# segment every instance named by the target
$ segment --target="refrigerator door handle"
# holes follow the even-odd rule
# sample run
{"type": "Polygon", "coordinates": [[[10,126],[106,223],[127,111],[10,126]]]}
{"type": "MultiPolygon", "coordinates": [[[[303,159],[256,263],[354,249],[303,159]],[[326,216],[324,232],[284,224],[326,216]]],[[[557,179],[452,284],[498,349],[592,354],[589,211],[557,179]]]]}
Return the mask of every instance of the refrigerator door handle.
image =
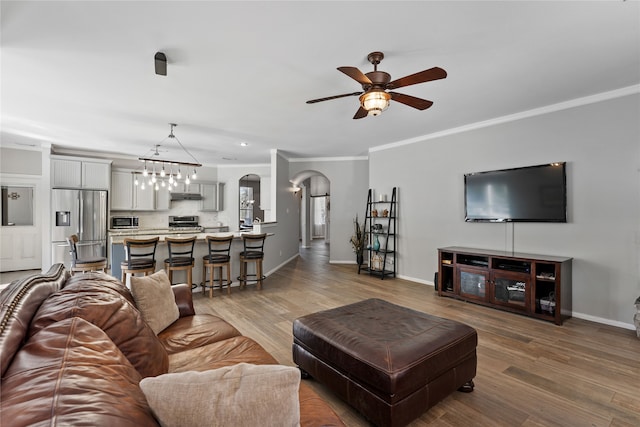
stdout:
{"type": "Polygon", "coordinates": [[[84,205],[82,197],[81,196],[78,200],[79,208],[79,219],[80,217],[79,226],[79,240],[83,240],[84,238],[84,231],[83,227],[84,219],[84,205]]]}

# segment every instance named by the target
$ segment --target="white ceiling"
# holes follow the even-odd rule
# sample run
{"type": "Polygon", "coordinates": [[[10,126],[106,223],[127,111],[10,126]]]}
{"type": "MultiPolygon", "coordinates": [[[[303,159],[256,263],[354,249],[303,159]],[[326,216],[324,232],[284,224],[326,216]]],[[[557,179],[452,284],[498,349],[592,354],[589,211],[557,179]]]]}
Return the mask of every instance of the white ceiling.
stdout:
{"type": "MultiPolygon", "coordinates": [[[[1,1],[1,125],[2,147],[50,142],[56,151],[82,149],[136,157],[146,155],[169,134],[169,122],[177,123],[176,136],[200,162],[210,165],[268,163],[270,149],[277,148],[290,158],[364,156],[371,147],[404,141],[483,121],[640,84],[640,3],[633,1],[546,1],[300,2],[127,1],[109,2],[1,1]],[[380,116],[353,120],[359,98],[348,97],[307,106],[306,100],[361,90],[359,84],[335,69],[339,66],[356,66],[365,73],[373,70],[366,58],[371,51],[384,51],[385,58],[379,67],[394,79],[438,65],[448,72],[447,79],[401,88],[398,92],[432,100],[435,105],[423,112],[395,102],[380,116]],[[153,57],[160,50],[168,57],[168,76],[155,76],[153,57]]],[[[177,158],[180,154],[174,141],[162,141],[163,155],[177,158]]]]}

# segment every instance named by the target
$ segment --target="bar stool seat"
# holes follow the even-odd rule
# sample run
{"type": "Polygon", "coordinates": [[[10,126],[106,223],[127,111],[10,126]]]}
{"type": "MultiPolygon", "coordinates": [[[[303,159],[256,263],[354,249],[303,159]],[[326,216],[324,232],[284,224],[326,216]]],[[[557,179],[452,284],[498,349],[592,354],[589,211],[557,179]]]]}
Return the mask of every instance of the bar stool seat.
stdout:
{"type": "Polygon", "coordinates": [[[266,237],[266,233],[256,234],[247,233],[242,235],[244,250],[239,254],[240,264],[240,276],[237,277],[241,288],[246,286],[247,282],[250,280],[255,280],[257,284],[258,289],[262,289],[262,281],[266,278],[263,274],[264,245],[266,237]],[[255,274],[249,274],[247,271],[248,263],[252,261],[255,265],[255,274]]]}
{"type": "Polygon", "coordinates": [[[209,251],[208,255],[203,256],[203,282],[202,286],[204,294],[209,287],[209,298],[213,297],[213,293],[215,282],[214,275],[217,268],[219,269],[219,285],[221,289],[227,284],[227,293],[230,294],[230,287],[232,283],[231,278],[231,258],[230,253],[233,235],[223,237],[215,236],[206,236],[209,251]],[[226,284],[223,280],[223,268],[226,268],[226,284]],[[207,270],[209,273],[209,285],[207,285],[207,270]]]}
{"type": "Polygon", "coordinates": [[[148,239],[139,239],[125,238],[123,241],[126,261],[121,263],[121,280],[125,285],[127,274],[133,275],[137,273],[142,273],[146,276],[154,273],[156,268],[155,253],[159,237],[148,239]]]}
{"type": "Polygon", "coordinates": [[[71,272],[72,276],[76,272],[99,271],[106,272],[107,266],[107,258],[98,256],[92,257],[84,257],[79,259],[77,255],[77,246],[78,238],[75,234],[66,238],[70,250],[71,260],[71,272]]]}
{"type": "Polygon", "coordinates": [[[164,259],[164,266],[169,278],[169,280],[173,285],[173,271],[187,271],[187,282],[190,287],[193,287],[192,280],[192,268],[193,270],[195,260],[193,256],[193,252],[196,239],[196,236],[188,238],[170,238],[168,237],[164,239],[167,244],[169,254],[169,258],[164,259]]]}

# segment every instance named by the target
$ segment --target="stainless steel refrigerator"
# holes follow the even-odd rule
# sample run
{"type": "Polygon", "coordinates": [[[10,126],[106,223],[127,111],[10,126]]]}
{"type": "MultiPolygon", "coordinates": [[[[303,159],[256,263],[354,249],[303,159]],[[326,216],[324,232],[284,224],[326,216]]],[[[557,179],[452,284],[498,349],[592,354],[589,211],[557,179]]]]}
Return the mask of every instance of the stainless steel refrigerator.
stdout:
{"type": "Polygon", "coordinates": [[[73,234],[77,235],[79,240],[77,244],[78,258],[100,256],[107,257],[107,227],[108,215],[107,190],[84,190],[52,189],[52,260],[53,264],[62,262],[69,268],[71,259],[66,238],[73,234]]]}

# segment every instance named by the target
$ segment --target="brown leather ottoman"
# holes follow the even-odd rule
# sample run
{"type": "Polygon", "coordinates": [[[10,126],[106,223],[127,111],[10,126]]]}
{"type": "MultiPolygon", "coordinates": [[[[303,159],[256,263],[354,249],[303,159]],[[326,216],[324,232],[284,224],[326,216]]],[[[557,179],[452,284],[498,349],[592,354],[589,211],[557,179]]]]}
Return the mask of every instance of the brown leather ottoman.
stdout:
{"type": "Polygon", "coordinates": [[[472,391],[477,361],[476,352],[477,334],[474,329],[462,323],[433,316],[377,299],[368,300],[304,316],[295,320],[293,326],[293,359],[300,369],[325,385],[378,426],[404,426],[455,390],[472,391]]]}

